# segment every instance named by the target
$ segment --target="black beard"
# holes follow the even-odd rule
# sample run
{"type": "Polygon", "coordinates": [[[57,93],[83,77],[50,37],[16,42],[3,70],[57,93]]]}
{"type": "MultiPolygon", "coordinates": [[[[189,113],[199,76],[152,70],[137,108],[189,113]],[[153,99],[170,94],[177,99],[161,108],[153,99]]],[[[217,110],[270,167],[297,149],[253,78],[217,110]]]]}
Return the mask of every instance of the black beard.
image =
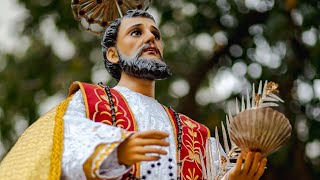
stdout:
{"type": "Polygon", "coordinates": [[[134,57],[135,58],[124,58],[118,50],[119,58],[119,64],[122,70],[126,73],[135,77],[148,80],[162,80],[167,78],[171,76],[171,72],[169,68],[164,62],[162,59],[158,60],[142,58],[138,57],[140,56],[141,53],[138,53],[139,55],[134,57]]]}

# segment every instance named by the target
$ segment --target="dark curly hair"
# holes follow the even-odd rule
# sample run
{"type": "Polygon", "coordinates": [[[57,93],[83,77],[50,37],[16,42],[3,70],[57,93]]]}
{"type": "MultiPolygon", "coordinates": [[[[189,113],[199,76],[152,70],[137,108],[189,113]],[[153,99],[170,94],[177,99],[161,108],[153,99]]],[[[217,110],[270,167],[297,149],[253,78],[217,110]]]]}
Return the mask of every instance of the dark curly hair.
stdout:
{"type": "Polygon", "coordinates": [[[152,15],[145,11],[141,10],[129,10],[124,14],[122,18],[118,18],[111,23],[106,30],[101,43],[105,67],[112,77],[119,81],[121,76],[121,69],[119,65],[111,62],[107,59],[106,55],[108,48],[113,47],[116,45],[118,31],[121,24],[121,22],[124,18],[139,17],[145,17],[151,19],[155,22],[155,21],[152,15]]]}

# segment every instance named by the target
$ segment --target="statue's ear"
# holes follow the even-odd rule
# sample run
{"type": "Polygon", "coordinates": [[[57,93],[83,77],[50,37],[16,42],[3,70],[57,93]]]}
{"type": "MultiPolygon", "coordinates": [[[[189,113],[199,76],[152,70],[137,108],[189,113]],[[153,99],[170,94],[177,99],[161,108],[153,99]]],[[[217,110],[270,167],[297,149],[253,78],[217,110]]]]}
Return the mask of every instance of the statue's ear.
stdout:
{"type": "Polygon", "coordinates": [[[115,47],[111,47],[109,48],[108,49],[106,54],[106,58],[111,62],[115,64],[118,64],[119,60],[119,56],[117,51],[115,47]]]}

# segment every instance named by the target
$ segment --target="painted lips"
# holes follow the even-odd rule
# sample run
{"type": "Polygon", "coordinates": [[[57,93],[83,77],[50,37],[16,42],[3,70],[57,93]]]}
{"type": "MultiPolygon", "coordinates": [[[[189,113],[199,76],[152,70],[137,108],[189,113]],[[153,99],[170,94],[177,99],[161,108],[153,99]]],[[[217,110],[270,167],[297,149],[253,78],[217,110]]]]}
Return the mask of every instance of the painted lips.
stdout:
{"type": "Polygon", "coordinates": [[[158,49],[153,47],[147,47],[149,48],[145,48],[143,52],[151,52],[155,54],[159,54],[158,51],[158,49]]]}

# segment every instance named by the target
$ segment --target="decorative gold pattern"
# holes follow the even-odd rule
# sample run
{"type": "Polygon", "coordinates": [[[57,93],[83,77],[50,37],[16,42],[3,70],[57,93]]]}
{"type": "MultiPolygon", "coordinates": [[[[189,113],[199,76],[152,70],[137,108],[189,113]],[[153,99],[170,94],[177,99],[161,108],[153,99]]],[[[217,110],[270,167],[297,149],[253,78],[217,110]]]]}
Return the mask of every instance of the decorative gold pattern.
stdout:
{"type": "Polygon", "coordinates": [[[183,115],[180,115],[182,122],[183,132],[184,132],[182,136],[183,141],[182,142],[182,147],[185,148],[188,153],[188,155],[184,157],[181,161],[182,165],[181,168],[183,173],[182,174],[182,179],[203,179],[202,175],[204,174],[202,166],[201,161],[202,158],[206,158],[205,155],[205,150],[204,148],[206,143],[206,139],[210,137],[209,130],[204,126],[192,120],[188,117],[183,115]],[[204,129],[207,132],[203,132],[204,129]],[[190,166],[192,168],[192,172],[190,168],[190,166]]]}
{"type": "MultiPolygon", "coordinates": [[[[279,85],[276,83],[271,81],[269,82],[268,82],[265,88],[266,93],[265,95],[267,96],[275,93],[279,93],[279,90],[277,89],[279,85]]],[[[255,95],[255,102],[257,108],[261,103],[262,97],[264,95],[257,93],[255,95]]]]}
{"type": "Polygon", "coordinates": [[[85,174],[86,178],[87,179],[89,180],[98,179],[96,175],[95,173],[94,175],[93,166],[94,166],[93,161],[98,155],[101,151],[103,151],[106,145],[104,144],[99,144],[95,149],[94,151],[88,159],[84,162],[83,166],[83,170],[85,174]]]}
{"type": "MultiPolygon", "coordinates": [[[[182,131],[183,131],[182,138],[182,150],[180,150],[181,172],[180,176],[182,180],[189,179],[203,179],[203,176],[201,160],[206,158],[205,153],[206,140],[210,138],[210,132],[208,128],[184,115],[180,114],[181,123],[182,131]]],[[[164,106],[164,110],[165,109],[169,117],[173,127],[175,137],[176,146],[178,146],[176,138],[177,138],[177,126],[174,120],[174,115],[170,112],[168,108],[164,106]]],[[[178,159],[178,150],[177,152],[177,161],[178,159]]]]}
{"type": "Polygon", "coordinates": [[[99,168],[104,160],[108,157],[111,152],[113,152],[113,151],[122,141],[128,137],[131,133],[129,133],[125,131],[121,131],[122,136],[120,141],[115,142],[107,145],[104,147],[104,149],[101,154],[100,154],[95,158],[94,158],[92,171],[93,175],[94,173],[97,177],[99,173],[99,168]]]}
{"type": "MultiPolygon", "coordinates": [[[[111,117],[110,110],[110,105],[106,94],[104,90],[102,95],[101,93],[100,95],[101,91],[100,87],[96,87],[98,88],[94,90],[94,92],[96,96],[99,100],[95,105],[95,112],[93,112],[93,116],[92,120],[97,122],[96,117],[102,114],[106,114],[110,116],[108,117],[111,117]],[[102,104],[106,106],[106,110],[105,111],[101,111],[101,110],[99,107],[100,104],[102,104]]],[[[132,128],[132,125],[126,110],[125,109],[120,103],[120,102],[117,96],[112,96],[113,100],[113,101],[115,104],[117,118],[120,114],[123,118],[118,118],[116,120],[116,125],[126,130],[128,130],[132,128]],[[125,122],[129,124],[125,126],[123,125],[123,122],[125,122]]],[[[107,124],[112,124],[110,120],[108,119],[100,121],[107,124]]],[[[133,123],[133,129],[137,130],[137,128],[136,123],[133,123]]],[[[134,117],[130,109],[129,108],[129,112],[131,116],[131,117],[135,118],[134,117]]],[[[127,104],[126,105],[126,107],[130,107],[127,104]]],[[[136,122],[134,119],[133,122],[136,122]]],[[[125,100],[124,97],[123,100],[125,100]]],[[[124,102],[127,103],[126,101],[124,102]]]]}
{"type": "Polygon", "coordinates": [[[189,167],[188,169],[188,173],[190,174],[186,175],[187,180],[198,180],[199,178],[199,176],[197,175],[195,175],[195,168],[192,169],[192,171],[192,173],[190,168],[189,167]]]}
{"type": "Polygon", "coordinates": [[[266,91],[267,96],[268,95],[272,93],[279,93],[279,90],[277,89],[279,85],[276,83],[271,81],[267,84],[266,91]]]}

